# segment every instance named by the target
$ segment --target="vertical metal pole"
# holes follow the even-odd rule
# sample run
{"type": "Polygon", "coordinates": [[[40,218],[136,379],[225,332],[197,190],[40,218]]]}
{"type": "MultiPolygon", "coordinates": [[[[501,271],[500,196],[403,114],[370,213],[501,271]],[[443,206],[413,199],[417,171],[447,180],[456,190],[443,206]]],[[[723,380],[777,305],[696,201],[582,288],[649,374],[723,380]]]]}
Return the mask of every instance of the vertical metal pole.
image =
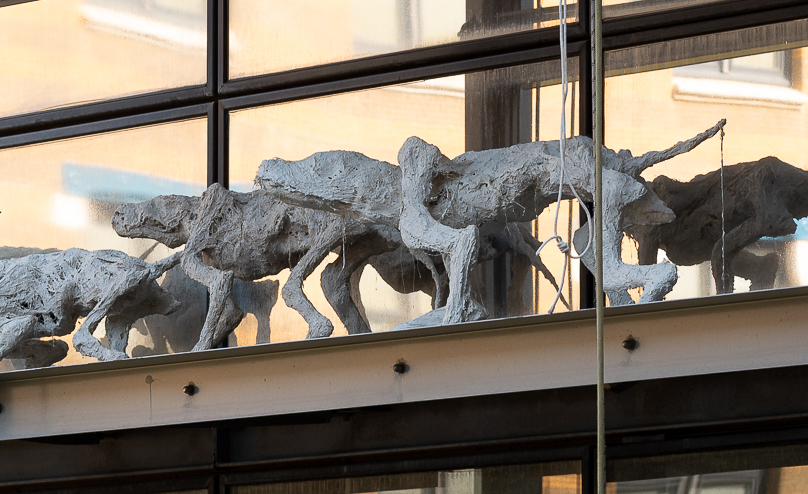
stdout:
{"type": "Polygon", "coordinates": [[[604,73],[603,68],[601,0],[592,0],[591,15],[593,58],[594,68],[593,72],[594,108],[594,123],[595,189],[595,218],[596,294],[597,368],[597,494],[605,494],[605,432],[604,345],[604,328],[603,251],[602,167],[604,92],[604,73]]]}

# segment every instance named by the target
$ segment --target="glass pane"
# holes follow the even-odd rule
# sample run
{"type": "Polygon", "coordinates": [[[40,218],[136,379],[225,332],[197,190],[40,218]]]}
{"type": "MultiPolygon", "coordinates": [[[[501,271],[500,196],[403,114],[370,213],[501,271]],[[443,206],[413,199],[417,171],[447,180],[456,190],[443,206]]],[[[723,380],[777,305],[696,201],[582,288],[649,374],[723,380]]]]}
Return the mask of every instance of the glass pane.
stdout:
{"type": "MultiPolygon", "coordinates": [[[[281,0],[231,0],[229,9],[230,35],[229,77],[233,79],[405,50],[558,25],[558,0],[341,0],[337,1],[299,0],[292,2],[281,0]]],[[[577,14],[576,1],[570,0],[568,4],[568,17],[571,23],[577,14]]]]}
{"type": "Polygon", "coordinates": [[[0,83],[4,94],[0,101],[0,117],[33,112],[168,89],[206,83],[206,0],[156,0],[145,2],[138,0],[40,0],[11,6],[0,9],[0,83]]]}
{"type": "Polygon", "coordinates": [[[637,494],[641,493],[666,494],[690,493],[697,494],[796,494],[805,492],[805,486],[808,479],[808,458],[805,445],[690,454],[613,460],[606,475],[612,482],[608,483],[606,491],[610,494],[637,494]]]}
{"type": "MultiPolygon", "coordinates": [[[[280,157],[286,160],[301,160],[319,151],[348,150],[396,165],[401,146],[412,135],[438,147],[448,157],[455,157],[469,150],[493,149],[538,140],[558,140],[562,97],[558,77],[560,62],[514,67],[233,112],[230,116],[230,189],[251,192],[258,167],[265,158],[280,157]]],[[[315,308],[333,323],[336,335],[349,332],[320,289],[321,272],[331,262],[330,272],[360,278],[342,282],[354,286],[352,300],[357,303],[372,331],[384,331],[431,311],[435,285],[428,269],[398,242],[371,248],[360,247],[360,234],[353,238],[335,240],[332,252],[303,286],[315,308]],[[366,266],[343,266],[339,253],[344,249],[349,257],[376,254],[366,266]]],[[[515,251],[501,224],[482,236],[480,259],[487,260],[476,267],[471,280],[473,297],[485,306],[490,318],[547,312],[557,292],[545,274],[536,272],[527,256],[515,251]]],[[[542,252],[541,259],[556,284],[564,280],[563,299],[555,310],[566,310],[565,303],[578,308],[578,262],[572,262],[571,274],[563,275],[563,256],[554,245],[542,252]]],[[[299,313],[287,307],[281,296],[270,312],[271,342],[305,338],[308,327],[299,313]]],[[[538,246],[536,238],[544,239],[551,233],[554,208],[548,208],[536,223],[532,217],[514,231],[530,245],[531,257],[538,246]]],[[[563,200],[559,215],[559,231],[567,240],[578,224],[578,206],[563,200]]],[[[257,323],[251,319],[236,330],[239,345],[256,342],[257,323]]],[[[570,83],[566,115],[573,114],[577,93],[577,82],[570,83]]],[[[271,278],[284,285],[292,263],[284,257],[281,276],[271,278]]],[[[577,121],[567,118],[568,134],[577,133],[577,121]]],[[[570,62],[570,74],[577,74],[577,59],[570,62]]],[[[323,223],[344,221],[329,212],[331,218],[323,223]]],[[[444,269],[438,255],[436,269],[444,269]]],[[[300,254],[292,252],[289,257],[295,260],[300,254]]]]}
{"type": "MultiPolygon", "coordinates": [[[[93,361],[78,354],[75,349],[52,341],[58,339],[69,343],[78,325],[60,324],[55,319],[69,321],[78,311],[80,323],[93,303],[99,295],[113,292],[115,276],[133,271],[111,269],[107,280],[85,274],[93,271],[73,271],[65,266],[78,266],[121,263],[122,254],[68,254],[67,249],[78,248],[94,251],[113,249],[150,263],[166,258],[174,251],[152,240],[122,238],[116,233],[111,224],[113,212],[122,203],[142,201],[160,194],[198,195],[204,190],[207,178],[206,163],[207,124],[205,119],[189,120],[16,148],[0,150],[0,220],[3,226],[0,235],[0,282],[6,291],[13,282],[15,263],[24,262],[25,286],[22,303],[13,296],[0,299],[3,309],[0,325],[11,324],[27,316],[45,314],[55,325],[36,326],[38,333],[23,344],[43,358],[51,352],[54,358],[67,349],[67,358],[57,359],[57,365],[93,361]],[[40,298],[29,291],[49,289],[62,298],[40,298]],[[27,258],[23,257],[55,250],[63,252],[27,258]],[[81,294],[69,295],[73,289],[82,290],[81,294]],[[54,278],[51,271],[65,273],[54,278]]],[[[160,314],[175,298],[183,305],[170,315],[158,315],[145,308],[148,317],[134,321],[122,317],[112,319],[123,324],[134,322],[133,328],[121,335],[127,355],[134,356],[188,350],[196,343],[205,313],[205,289],[187,278],[178,266],[157,280],[171,295],[166,297],[154,286],[146,285],[148,292],[130,291],[128,296],[141,298],[129,305],[121,298],[109,313],[117,314],[139,307],[151,307],[160,314]]],[[[16,350],[0,362],[0,368],[7,370],[27,366],[23,355],[16,350]]],[[[99,324],[93,335],[109,345],[105,328],[110,324],[108,319],[99,324]]],[[[129,264],[141,266],[130,258],[129,264]]]]}
{"type": "Polygon", "coordinates": [[[689,7],[725,1],[728,0],[602,0],[603,15],[604,19],[609,18],[626,16],[643,14],[689,7]]]}
{"type": "Polygon", "coordinates": [[[286,483],[237,486],[230,487],[233,494],[324,494],[329,493],[352,494],[513,494],[533,493],[554,494],[581,494],[580,464],[576,461],[563,463],[521,465],[395,475],[286,483]]]}
{"type": "Polygon", "coordinates": [[[808,73],[808,24],[805,20],[623,50],[607,53],[606,106],[606,145],[612,149],[631,149],[635,154],[667,148],[678,141],[685,140],[726,119],[725,138],[713,137],[691,151],[646,169],[642,175],[658,195],[676,215],[676,219],[663,224],[639,226],[630,231],[623,245],[627,262],[653,263],[666,258],[677,265],[678,279],[668,299],[801,285],[808,283],[808,267],[804,253],[808,251],[808,198],[803,193],[808,163],[806,142],[808,90],[804,82],[808,73]]]}

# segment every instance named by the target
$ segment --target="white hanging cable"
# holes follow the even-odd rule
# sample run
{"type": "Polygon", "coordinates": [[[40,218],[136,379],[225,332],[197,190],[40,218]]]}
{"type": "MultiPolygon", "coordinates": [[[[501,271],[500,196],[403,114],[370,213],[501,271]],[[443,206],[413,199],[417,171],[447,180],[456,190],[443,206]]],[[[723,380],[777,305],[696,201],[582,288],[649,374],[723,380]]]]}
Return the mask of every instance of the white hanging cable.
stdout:
{"type": "Polygon", "coordinates": [[[721,202],[721,236],[722,254],[721,258],[722,262],[721,273],[721,292],[726,294],[726,281],[725,258],[725,238],[726,234],[725,221],[725,213],[724,192],[725,188],[724,181],[724,138],[725,134],[723,124],[721,124],[720,131],[720,151],[721,149],[720,174],[721,202]]]}
{"type": "MultiPolygon", "coordinates": [[[[568,265],[568,258],[579,259],[590,249],[593,241],[594,230],[591,228],[592,224],[591,216],[588,208],[583,208],[587,218],[588,230],[588,239],[586,247],[577,255],[572,254],[568,243],[564,241],[558,233],[558,221],[563,192],[563,187],[566,181],[565,170],[566,116],[566,104],[568,89],[567,60],[567,0],[562,0],[559,4],[559,35],[561,55],[561,87],[562,93],[559,149],[559,184],[553,226],[553,235],[546,239],[536,251],[537,258],[543,248],[552,240],[556,240],[557,246],[564,255],[564,262],[561,279],[555,298],[548,312],[552,314],[562,293],[568,265]]],[[[579,204],[584,204],[572,183],[568,183],[574,197],[578,200],[579,204]]]]}

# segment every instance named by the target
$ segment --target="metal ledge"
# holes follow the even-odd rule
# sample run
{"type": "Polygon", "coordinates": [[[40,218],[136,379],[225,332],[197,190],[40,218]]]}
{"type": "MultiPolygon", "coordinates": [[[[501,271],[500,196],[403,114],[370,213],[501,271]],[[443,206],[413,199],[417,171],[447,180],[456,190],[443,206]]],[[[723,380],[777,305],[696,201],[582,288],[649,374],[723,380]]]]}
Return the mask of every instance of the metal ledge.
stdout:
{"type": "MultiPolygon", "coordinates": [[[[593,310],[441,327],[229,349],[0,374],[0,439],[6,440],[288,414],[588,385],[595,383],[593,310]],[[397,375],[392,366],[404,358],[410,371],[397,375]],[[199,391],[191,397],[182,391],[192,381],[199,391]]],[[[808,315],[808,287],[606,309],[606,381],[619,382],[808,364],[808,333],[802,330],[808,315]],[[631,353],[622,348],[622,341],[631,334],[640,345],[631,353]]]]}

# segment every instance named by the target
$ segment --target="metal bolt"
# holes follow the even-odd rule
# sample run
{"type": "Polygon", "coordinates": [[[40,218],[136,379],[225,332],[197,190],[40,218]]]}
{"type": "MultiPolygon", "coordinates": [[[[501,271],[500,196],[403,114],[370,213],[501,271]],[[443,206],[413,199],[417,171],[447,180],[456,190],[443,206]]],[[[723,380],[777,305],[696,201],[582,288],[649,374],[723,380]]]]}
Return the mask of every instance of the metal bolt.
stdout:
{"type": "Polygon", "coordinates": [[[393,365],[393,370],[398,374],[402,374],[406,373],[409,369],[409,367],[405,361],[401,360],[399,361],[393,365]]]}
{"type": "Polygon", "coordinates": [[[193,382],[188,382],[190,383],[182,388],[183,392],[189,396],[193,396],[197,391],[198,388],[195,386],[193,382]]]}
{"type": "Polygon", "coordinates": [[[622,347],[628,351],[632,351],[636,349],[638,344],[636,340],[631,336],[630,336],[622,342],[622,347]]]}

